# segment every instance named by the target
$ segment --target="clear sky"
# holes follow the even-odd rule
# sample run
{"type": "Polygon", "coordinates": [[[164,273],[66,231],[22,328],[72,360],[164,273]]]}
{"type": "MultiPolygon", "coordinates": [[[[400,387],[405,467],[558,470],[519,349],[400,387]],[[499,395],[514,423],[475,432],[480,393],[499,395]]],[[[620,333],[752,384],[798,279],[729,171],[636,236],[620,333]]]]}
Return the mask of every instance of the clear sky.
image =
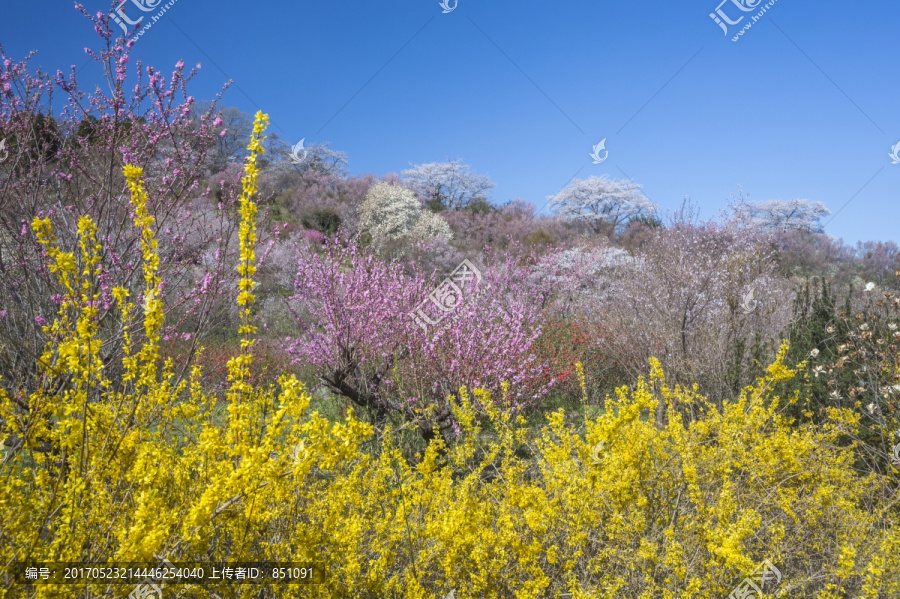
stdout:
{"type": "MultiPolygon", "coordinates": [[[[900,210],[900,164],[891,164],[890,149],[900,142],[900,6],[895,0],[865,2],[777,0],[735,43],[731,38],[767,5],[762,0],[616,1],[460,1],[446,15],[437,0],[311,2],[177,0],[138,41],[131,56],[169,72],[179,59],[203,66],[190,91],[199,99],[211,99],[229,78],[234,81],[223,102],[253,114],[258,108],[270,114],[271,128],[292,143],[330,141],[332,148],[347,152],[353,174],[398,172],[414,164],[458,157],[497,183],[490,199],[499,203],[518,197],[541,206],[572,179],[604,174],[635,180],[663,211],[676,208],[687,195],[700,206],[702,217],[714,217],[741,185],[753,200],[802,198],[823,201],[833,213],[825,231],[852,244],[859,240],[896,240],[900,210]],[[595,165],[589,152],[605,137],[609,157],[595,165]],[[718,9],[731,21],[727,36],[709,15],[718,9]]],[[[101,45],[90,23],[64,1],[4,0],[0,40],[7,53],[18,59],[37,49],[34,61],[50,72],[88,63],[83,48],[101,45]]],[[[91,90],[100,72],[93,62],[78,75],[81,86],[91,90]]],[[[109,0],[81,0],[87,10],[109,12],[109,0]]],[[[157,13],[140,11],[128,0],[122,10],[132,19],[157,13]]],[[[133,0],[155,5],[159,0],[133,0]]]]}

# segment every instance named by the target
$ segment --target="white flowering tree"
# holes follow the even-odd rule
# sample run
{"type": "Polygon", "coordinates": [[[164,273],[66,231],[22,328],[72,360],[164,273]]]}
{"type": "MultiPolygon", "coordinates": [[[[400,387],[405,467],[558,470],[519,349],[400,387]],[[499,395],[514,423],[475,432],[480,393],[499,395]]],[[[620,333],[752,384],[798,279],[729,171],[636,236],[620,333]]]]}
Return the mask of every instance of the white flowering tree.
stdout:
{"type": "Polygon", "coordinates": [[[756,332],[762,340],[775,339],[791,320],[792,283],[774,276],[777,266],[769,247],[754,229],[719,227],[712,223],[679,223],[654,233],[639,250],[629,269],[617,273],[621,280],[611,301],[601,304],[599,318],[614,330],[622,331],[626,339],[616,347],[639,358],[635,363],[644,365],[651,356],[658,357],[677,383],[698,382],[721,407],[722,398],[734,398],[742,385],[753,381],[745,377],[755,368],[750,355],[756,332]]]}
{"type": "Polygon", "coordinates": [[[411,241],[425,240],[440,236],[452,239],[452,232],[448,224],[438,215],[424,209],[412,191],[399,185],[382,182],[371,187],[359,208],[360,220],[360,229],[369,232],[375,245],[380,247],[391,241],[407,238],[411,241]]]}
{"type": "Polygon", "coordinates": [[[613,289],[625,278],[621,273],[626,272],[635,260],[626,250],[614,247],[599,247],[597,248],[573,248],[549,254],[538,263],[534,270],[534,279],[539,280],[546,280],[547,285],[559,293],[555,308],[565,313],[591,312],[614,295],[613,289]]]}
{"type": "Polygon", "coordinates": [[[444,236],[448,240],[452,238],[452,231],[448,223],[439,215],[427,210],[422,210],[421,214],[408,236],[415,241],[422,241],[444,236]]]}
{"type": "Polygon", "coordinates": [[[433,209],[441,209],[458,210],[475,203],[487,201],[487,192],[496,185],[488,177],[471,173],[468,165],[463,164],[461,158],[449,162],[415,165],[402,173],[405,184],[417,194],[420,199],[433,209]]]}
{"type": "Polygon", "coordinates": [[[821,201],[812,201],[805,199],[792,199],[790,200],[772,200],[756,202],[741,202],[733,207],[735,220],[767,232],[797,230],[822,233],[823,229],[821,219],[831,213],[821,201]]]}
{"type": "Polygon", "coordinates": [[[609,225],[618,230],[633,219],[655,215],[658,207],[639,191],[642,186],[627,180],[614,180],[605,175],[600,177],[594,176],[587,179],[577,179],[558,193],[548,197],[550,207],[557,212],[558,217],[568,221],[585,223],[597,233],[609,225]]]}

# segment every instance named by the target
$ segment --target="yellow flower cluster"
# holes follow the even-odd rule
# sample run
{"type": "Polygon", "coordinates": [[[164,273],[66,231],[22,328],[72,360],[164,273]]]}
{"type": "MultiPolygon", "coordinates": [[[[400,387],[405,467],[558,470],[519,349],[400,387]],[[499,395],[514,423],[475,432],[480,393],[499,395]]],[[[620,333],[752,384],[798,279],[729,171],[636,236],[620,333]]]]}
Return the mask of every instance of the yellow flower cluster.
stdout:
{"type": "Polygon", "coordinates": [[[250,153],[245,163],[242,185],[242,193],[239,201],[241,218],[239,228],[240,260],[238,271],[241,276],[237,304],[243,308],[241,314],[242,326],[239,332],[249,334],[256,333],[256,328],[250,324],[250,305],[256,300],[253,291],[255,284],[252,278],[256,271],[255,261],[256,225],[257,204],[252,200],[258,192],[258,180],[259,170],[257,166],[258,157],[265,152],[262,142],[267,138],[262,135],[268,123],[268,116],[261,112],[257,112],[252,133],[251,141],[248,147],[250,153]]]}
{"type": "Polygon", "coordinates": [[[56,319],[51,325],[42,327],[49,338],[41,362],[52,369],[65,368],[83,373],[78,381],[84,381],[92,376],[98,376],[103,366],[97,356],[99,348],[97,317],[100,295],[98,288],[100,254],[102,247],[96,242],[96,226],[89,217],[80,217],[77,228],[81,260],[80,264],[73,252],[63,252],[54,245],[56,241],[49,218],[35,218],[32,225],[38,241],[46,249],[50,271],[56,274],[63,293],[56,319]],[[70,325],[74,316],[74,327],[70,325]]]}
{"type": "MultiPolygon", "coordinates": [[[[135,215],[133,225],[141,230],[142,263],[145,284],[143,310],[146,341],[136,360],[129,360],[126,365],[131,378],[135,378],[138,363],[142,369],[139,383],[145,386],[154,384],[157,372],[156,365],[161,329],[164,321],[163,303],[160,297],[162,280],[158,273],[160,262],[158,251],[158,245],[153,228],[156,219],[148,212],[147,204],[149,199],[142,180],[143,169],[133,165],[125,165],[124,172],[126,182],[131,192],[131,200],[135,215]]],[[[128,298],[128,292],[123,288],[116,288],[115,295],[120,304],[128,298]]],[[[126,303],[122,308],[129,312],[134,307],[126,303]]],[[[123,319],[127,333],[128,323],[123,319]]]]}
{"type": "Polygon", "coordinates": [[[259,398],[253,398],[253,390],[248,381],[252,359],[251,347],[256,343],[250,336],[256,333],[257,329],[251,322],[252,314],[252,305],[255,301],[253,290],[256,284],[252,276],[256,273],[255,247],[257,242],[256,227],[257,204],[252,200],[258,192],[258,157],[265,152],[262,142],[267,138],[262,135],[268,123],[268,115],[258,111],[256,115],[248,149],[249,154],[245,162],[242,183],[242,193],[239,200],[239,247],[240,255],[238,267],[239,274],[237,304],[239,308],[240,325],[238,331],[241,336],[241,353],[228,361],[229,379],[231,383],[229,394],[229,412],[230,418],[229,443],[240,444],[250,433],[248,421],[249,413],[252,408],[247,401],[259,402],[259,398]]]}

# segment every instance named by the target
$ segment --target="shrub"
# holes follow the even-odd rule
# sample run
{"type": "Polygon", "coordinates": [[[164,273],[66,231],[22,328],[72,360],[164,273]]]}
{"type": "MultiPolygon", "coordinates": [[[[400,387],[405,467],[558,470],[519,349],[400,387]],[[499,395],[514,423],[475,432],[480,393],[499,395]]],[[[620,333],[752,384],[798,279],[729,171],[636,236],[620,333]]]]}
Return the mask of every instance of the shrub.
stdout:
{"type": "Polygon", "coordinates": [[[505,249],[522,242],[537,251],[548,251],[553,247],[562,245],[575,236],[568,226],[555,218],[545,216],[534,217],[535,205],[519,200],[513,200],[499,209],[477,212],[469,210],[447,211],[441,213],[454,231],[454,245],[464,253],[476,253],[484,251],[485,247],[493,247],[505,249]]]}
{"type": "Polygon", "coordinates": [[[888,473],[892,471],[893,446],[900,441],[900,296],[873,286],[857,294],[851,288],[845,297],[843,307],[836,307],[837,299],[830,285],[822,281],[817,291],[808,284],[798,291],[793,325],[788,331],[792,343],[790,357],[806,366],[803,379],[794,382],[790,389],[803,389],[803,400],[792,407],[789,414],[799,422],[824,422],[834,408],[850,410],[859,418],[859,431],[851,437],[857,446],[855,468],[865,472],[888,473]],[[858,304],[863,303],[854,310],[852,304],[858,304]]]}
{"type": "Polygon", "coordinates": [[[613,347],[622,352],[620,362],[634,364],[658,356],[674,381],[684,384],[697,382],[717,402],[736,397],[736,391],[753,380],[747,375],[753,372],[751,358],[737,355],[736,341],[754,339],[757,332],[763,340],[776,339],[789,321],[789,284],[773,276],[775,265],[763,241],[751,232],[712,224],[699,225],[681,222],[664,229],[653,229],[643,246],[600,281],[606,289],[602,300],[591,303],[580,293],[586,306],[580,311],[606,329],[621,333],[613,347]],[[734,379],[738,370],[732,366],[737,359],[740,364],[740,380],[734,379]]]}
{"type": "MultiPolygon", "coordinates": [[[[111,378],[103,360],[104,342],[99,336],[100,258],[103,248],[98,240],[96,224],[87,216],[78,220],[78,252],[60,249],[48,218],[36,218],[32,224],[39,242],[45,247],[51,271],[56,274],[62,300],[55,321],[43,327],[50,340],[35,365],[42,375],[38,390],[0,391],[3,444],[7,447],[2,463],[4,485],[0,486],[0,556],[5,566],[1,596],[15,597],[21,588],[12,586],[9,565],[22,558],[45,562],[86,561],[112,564],[133,561],[152,561],[158,552],[176,559],[207,561],[227,556],[253,558],[266,554],[290,560],[288,542],[260,545],[262,537],[242,538],[241,531],[250,524],[256,532],[272,531],[276,514],[253,507],[272,504],[290,495],[290,457],[280,450],[282,441],[297,444],[303,425],[291,426],[292,419],[301,414],[310,400],[294,377],[282,377],[280,394],[271,386],[258,388],[249,383],[254,327],[249,321],[254,272],[256,159],[266,116],[257,114],[241,200],[239,305],[241,309],[240,354],[229,361],[228,410],[219,409],[219,398],[204,389],[201,369],[193,368],[189,380],[178,380],[171,360],[159,366],[159,345],[164,316],[160,297],[160,259],[140,167],[125,166],[139,236],[144,284],[143,298],[135,305],[127,288],[117,286],[112,289],[124,351],[121,377],[111,378]],[[139,346],[135,342],[135,326],[142,321],[146,341],[139,346]]],[[[40,598],[61,592],[73,598],[82,588],[52,586],[39,589],[40,598]]],[[[92,593],[111,592],[93,584],[92,593]]]]}
{"type": "MultiPolygon", "coordinates": [[[[0,353],[5,388],[35,388],[38,373],[24,356],[42,354],[42,326],[59,308],[60,295],[47,291],[55,285],[55,275],[46,269],[41,248],[27,226],[34,218],[50,218],[57,240],[66,247],[77,245],[79,216],[91,217],[98,241],[103,244],[102,270],[98,272],[100,323],[99,336],[105,340],[105,359],[113,369],[121,354],[121,334],[106,325],[114,319],[104,317],[115,303],[111,293],[113,281],[135,293],[140,289],[140,257],[137,231],[125,226],[131,211],[121,168],[127,163],[143,167],[150,209],[157,217],[160,270],[167,284],[159,292],[169,319],[165,335],[183,327],[201,335],[218,323],[213,299],[235,279],[214,256],[225,254],[235,225],[227,210],[236,197],[225,192],[217,209],[206,193],[200,193],[204,162],[220,130],[211,110],[196,115],[194,98],[188,94],[189,83],[196,73],[179,60],[170,77],[137,62],[135,82],[129,84],[129,48],[111,41],[103,51],[90,56],[102,65],[107,83],[88,93],[79,87],[74,72],[51,75],[29,71],[29,59],[15,62],[0,50],[4,65],[0,71],[0,84],[7,90],[0,94],[0,138],[7,140],[9,157],[0,167],[0,258],[0,298],[7,316],[0,321],[0,334],[5,340],[0,353]],[[60,113],[54,114],[61,94],[64,102],[60,113]]],[[[98,32],[108,34],[107,22],[79,10],[94,21],[98,32]]]]}
{"type": "Polygon", "coordinates": [[[530,246],[542,246],[546,247],[551,245],[553,242],[553,236],[542,230],[538,230],[525,237],[525,243],[530,246]]]}
{"type": "Polygon", "coordinates": [[[339,214],[332,209],[317,209],[302,218],[301,223],[308,229],[320,232],[326,236],[330,236],[336,234],[341,226],[342,220],[339,214]]]}

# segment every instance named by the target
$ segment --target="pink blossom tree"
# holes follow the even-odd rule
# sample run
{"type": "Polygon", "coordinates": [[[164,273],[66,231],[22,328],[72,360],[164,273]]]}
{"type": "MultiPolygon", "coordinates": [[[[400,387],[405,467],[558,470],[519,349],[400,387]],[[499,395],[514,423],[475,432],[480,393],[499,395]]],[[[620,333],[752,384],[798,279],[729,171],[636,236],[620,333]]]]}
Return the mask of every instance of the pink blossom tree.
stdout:
{"type": "Polygon", "coordinates": [[[392,413],[417,422],[424,439],[432,438],[434,426],[446,433],[453,425],[449,396],[457,393],[460,386],[480,386],[496,391],[495,400],[506,399],[509,409],[516,410],[536,401],[546,393],[550,383],[544,379],[545,366],[538,362],[533,350],[551,294],[542,285],[529,283],[528,266],[511,258],[496,261],[489,255],[490,268],[481,269],[482,279],[474,293],[464,296],[471,301],[460,306],[445,322],[424,328],[411,315],[439,283],[436,276],[425,276],[412,262],[384,261],[352,244],[330,241],[323,255],[303,253],[298,263],[294,315],[304,330],[300,337],[289,341],[288,349],[296,362],[313,364],[320,382],[334,393],[369,411],[376,421],[384,422],[392,413]],[[510,384],[508,393],[503,392],[503,381],[510,384]]]}
{"type": "Polygon", "coordinates": [[[18,63],[0,47],[0,139],[5,140],[6,155],[0,166],[0,352],[0,367],[6,385],[33,386],[34,360],[47,340],[42,327],[56,313],[60,298],[52,295],[53,277],[45,268],[42,250],[27,226],[36,216],[50,216],[59,245],[71,249],[76,243],[77,216],[89,215],[98,228],[98,240],[103,246],[99,279],[102,309],[98,316],[109,354],[102,357],[109,365],[121,346],[122,331],[108,325],[112,282],[130,287],[135,301],[142,301],[139,231],[129,225],[133,216],[121,167],[127,163],[143,167],[150,200],[148,208],[155,218],[165,286],[158,290],[169,314],[167,336],[177,333],[193,339],[210,324],[209,311],[214,298],[230,287],[235,275],[229,253],[234,222],[228,208],[237,195],[223,183],[215,200],[201,185],[204,159],[224,129],[211,108],[200,115],[186,87],[198,69],[187,70],[180,60],[169,77],[152,67],[130,62],[131,41],[115,40],[106,14],[90,15],[79,4],[75,7],[92,22],[105,47],[99,51],[85,50],[103,69],[108,85],[90,93],[79,88],[74,64],[68,74],[58,71],[53,75],[29,68],[30,56],[18,63]]]}

